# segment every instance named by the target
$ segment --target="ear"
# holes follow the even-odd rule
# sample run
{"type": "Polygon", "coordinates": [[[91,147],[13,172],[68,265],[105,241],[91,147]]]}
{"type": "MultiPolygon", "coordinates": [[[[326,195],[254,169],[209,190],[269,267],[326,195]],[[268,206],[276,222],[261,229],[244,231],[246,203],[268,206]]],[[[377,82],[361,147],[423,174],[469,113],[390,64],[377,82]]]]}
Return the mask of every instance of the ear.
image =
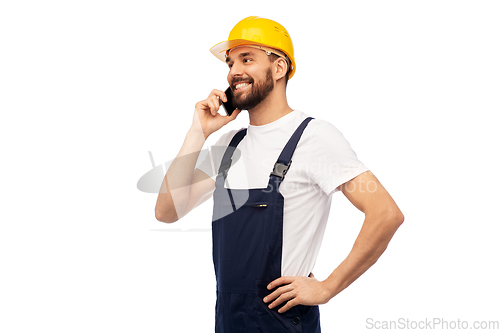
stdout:
{"type": "Polygon", "coordinates": [[[274,63],[274,79],[277,81],[286,76],[288,67],[286,60],[284,58],[280,57],[281,58],[276,59],[274,63]]]}

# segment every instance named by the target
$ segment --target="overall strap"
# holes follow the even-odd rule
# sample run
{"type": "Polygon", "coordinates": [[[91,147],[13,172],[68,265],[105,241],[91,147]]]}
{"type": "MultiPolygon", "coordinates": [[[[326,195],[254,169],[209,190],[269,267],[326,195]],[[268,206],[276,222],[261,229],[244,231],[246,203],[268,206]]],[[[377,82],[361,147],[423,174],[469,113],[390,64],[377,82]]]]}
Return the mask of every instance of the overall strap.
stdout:
{"type": "Polygon", "coordinates": [[[227,174],[232,162],[231,158],[237,146],[247,133],[247,129],[242,129],[234,135],[227,148],[223,156],[218,173],[218,178],[222,175],[225,179],[227,176],[227,174]]]}
{"type": "Polygon", "coordinates": [[[308,124],[313,118],[309,117],[303,121],[295,131],[287,143],[279,156],[277,161],[274,166],[273,170],[270,175],[270,181],[274,176],[280,184],[283,180],[291,163],[292,156],[294,152],[304,130],[308,124]]]}

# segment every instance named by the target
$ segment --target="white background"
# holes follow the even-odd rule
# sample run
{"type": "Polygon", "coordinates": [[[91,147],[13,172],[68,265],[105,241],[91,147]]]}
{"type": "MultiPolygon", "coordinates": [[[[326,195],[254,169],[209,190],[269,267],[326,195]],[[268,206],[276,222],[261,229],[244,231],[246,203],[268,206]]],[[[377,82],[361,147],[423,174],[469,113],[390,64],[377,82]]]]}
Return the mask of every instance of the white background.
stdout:
{"type": "MultiPolygon", "coordinates": [[[[437,318],[449,321],[499,320],[499,220],[496,206],[499,198],[498,115],[500,108],[500,4],[496,1],[334,1],[218,1],[99,1],[4,1],[0,6],[0,89],[2,160],[1,173],[2,197],[0,243],[0,332],[212,332],[214,323],[215,281],[211,259],[210,200],[174,226],[154,220],[155,195],[138,191],[136,181],[153,167],[147,151],[151,151],[157,165],[174,158],[190,125],[195,103],[205,98],[213,88],[225,89],[227,68],[208,51],[211,46],[225,39],[236,22],[252,14],[274,19],[286,27],[294,42],[298,71],[287,87],[290,106],[330,122],[342,131],[362,161],[369,166],[397,201],[407,219],[380,260],[365,274],[321,309],[323,332],[364,332],[367,318],[379,321],[406,318],[413,321],[437,318]]],[[[320,279],[326,278],[348,253],[363,221],[363,216],[338,192],[334,198],[330,221],[314,273],[320,279]]],[[[226,130],[247,126],[248,118],[244,112],[226,130]]],[[[208,140],[207,146],[217,139],[219,132],[208,140]]]]}

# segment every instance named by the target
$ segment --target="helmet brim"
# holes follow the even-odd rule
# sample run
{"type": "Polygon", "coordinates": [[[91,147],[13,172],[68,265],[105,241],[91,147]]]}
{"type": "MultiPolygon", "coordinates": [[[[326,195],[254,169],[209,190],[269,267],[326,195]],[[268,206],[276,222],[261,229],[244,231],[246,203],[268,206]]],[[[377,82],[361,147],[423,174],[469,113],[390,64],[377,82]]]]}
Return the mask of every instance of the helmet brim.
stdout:
{"type": "MultiPolygon", "coordinates": [[[[261,45],[266,47],[273,48],[265,44],[251,41],[243,39],[236,39],[232,40],[224,41],[213,46],[210,50],[211,53],[221,61],[226,62],[226,52],[231,49],[241,46],[248,45],[261,45]]],[[[292,69],[290,70],[289,79],[294,75],[295,71],[295,63],[292,63],[292,69]]],[[[284,52],[290,60],[291,59],[290,55],[289,55],[284,52]]]]}
{"type": "Polygon", "coordinates": [[[248,45],[262,45],[261,43],[253,42],[246,40],[241,39],[238,39],[234,40],[230,40],[219,43],[214,46],[210,49],[211,53],[215,55],[220,60],[225,62],[226,60],[226,51],[239,46],[248,45]]]}

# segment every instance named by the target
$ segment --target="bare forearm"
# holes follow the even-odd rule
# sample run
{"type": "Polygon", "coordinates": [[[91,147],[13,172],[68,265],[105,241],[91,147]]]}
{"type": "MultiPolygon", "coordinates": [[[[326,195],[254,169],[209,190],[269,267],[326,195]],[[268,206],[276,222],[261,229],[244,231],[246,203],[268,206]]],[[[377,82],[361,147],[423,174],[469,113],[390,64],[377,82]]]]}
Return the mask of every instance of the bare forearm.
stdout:
{"type": "Polygon", "coordinates": [[[194,171],[199,154],[205,142],[205,138],[203,133],[191,128],[188,132],[181,148],[175,159],[171,164],[164,178],[157,201],[155,209],[156,218],[161,221],[166,222],[175,222],[178,218],[182,217],[189,198],[190,186],[191,185],[194,171]]]}
{"type": "Polygon", "coordinates": [[[385,250],[397,229],[403,221],[402,214],[393,214],[389,216],[373,218],[367,217],[350,253],[347,257],[333,272],[327,279],[323,282],[328,293],[329,300],[346,288],[372,266],[379,258],[385,250]]]}

